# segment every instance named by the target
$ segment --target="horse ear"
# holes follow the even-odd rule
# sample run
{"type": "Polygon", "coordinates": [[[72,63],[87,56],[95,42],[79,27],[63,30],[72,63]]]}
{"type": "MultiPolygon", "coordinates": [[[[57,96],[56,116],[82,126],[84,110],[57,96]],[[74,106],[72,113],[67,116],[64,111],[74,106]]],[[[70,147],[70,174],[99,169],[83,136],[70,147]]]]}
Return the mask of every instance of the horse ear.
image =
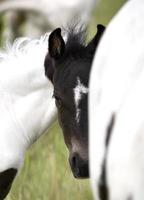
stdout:
{"type": "Polygon", "coordinates": [[[94,52],[97,46],[98,45],[101,38],[105,29],[105,27],[103,25],[99,24],[97,26],[97,32],[93,39],[91,40],[87,46],[87,49],[93,52],[94,52]]]}
{"type": "Polygon", "coordinates": [[[61,57],[64,52],[65,47],[65,43],[61,35],[61,30],[62,29],[58,28],[56,29],[50,34],[49,39],[49,54],[52,58],[57,59],[61,57]]]}

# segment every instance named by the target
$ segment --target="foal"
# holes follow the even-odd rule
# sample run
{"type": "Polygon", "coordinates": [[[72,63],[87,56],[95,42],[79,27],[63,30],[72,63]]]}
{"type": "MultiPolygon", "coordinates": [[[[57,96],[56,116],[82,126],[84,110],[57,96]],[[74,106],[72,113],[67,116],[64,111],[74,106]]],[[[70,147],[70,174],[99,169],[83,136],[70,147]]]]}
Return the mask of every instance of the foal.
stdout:
{"type": "Polygon", "coordinates": [[[45,62],[45,71],[46,75],[52,82],[54,86],[54,93],[53,95],[55,99],[58,112],[58,116],[59,122],[63,131],[64,135],[65,142],[68,148],[70,153],[69,160],[71,168],[73,173],[76,178],[85,178],[89,177],[88,164],[88,118],[87,113],[88,89],[89,75],[92,62],[95,50],[98,44],[104,29],[103,25],[97,25],[98,30],[93,40],[86,45],[85,41],[86,35],[86,31],[83,27],[79,28],[76,26],[71,27],[68,32],[67,40],[66,43],[61,35],[61,29],[59,28],[52,32],[49,38],[49,52],[46,57],[45,62]]]}
{"type": "Polygon", "coordinates": [[[38,40],[32,40],[25,38],[20,39],[16,40],[12,46],[5,52],[0,52],[0,123],[0,191],[0,200],[4,199],[8,193],[10,189],[13,180],[18,171],[21,167],[23,163],[25,153],[29,146],[40,137],[40,135],[44,133],[53,122],[56,116],[56,109],[54,101],[52,98],[53,91],[53,87],[50,81],[45,77],[44,72],[44,60],[47,50],[47,41],[48,35],[38,40]]]}

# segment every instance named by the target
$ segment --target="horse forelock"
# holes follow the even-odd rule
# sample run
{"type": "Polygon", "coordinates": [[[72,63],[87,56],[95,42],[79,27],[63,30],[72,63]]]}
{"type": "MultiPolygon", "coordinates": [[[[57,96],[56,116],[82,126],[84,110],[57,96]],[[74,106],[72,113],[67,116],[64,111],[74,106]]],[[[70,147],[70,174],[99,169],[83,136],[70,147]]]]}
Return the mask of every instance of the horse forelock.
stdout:
{"type": "Polygon", "coordinates": [[[65,35],[66,46],[66,50],[64,56],[64,60],[66,56],[67,57],[82,57],[82,58],[86,56],[87,54],[85,50],[86,50],[85,46],[86,46],[87,27],[82,24],[81,24],[74,22],[70,23],[72,24],[68,24],[67,28],[64,29],[65,35]]]}

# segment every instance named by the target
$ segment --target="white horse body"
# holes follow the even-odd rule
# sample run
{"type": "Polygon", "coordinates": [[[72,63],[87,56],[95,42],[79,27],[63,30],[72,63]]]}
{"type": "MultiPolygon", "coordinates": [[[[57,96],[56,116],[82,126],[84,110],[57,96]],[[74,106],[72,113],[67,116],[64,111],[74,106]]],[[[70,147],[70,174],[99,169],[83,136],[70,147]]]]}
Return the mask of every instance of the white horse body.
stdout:
{"type": "Polygon", "coordinates": [[[130,0],[126,4],[114,18],[107,28],[96,53],[91,74],[90,84],[89,113],[90,121],[90,165],[91,177],[94,194],[96,199],[100,199],[99,190],[99,184],[101,180],[102,168],[105,158],[106,160],[105,166],[106,174],[106,178],[105,183],[108,193],[107,199],[112,200],[144,200],[144,155],[144,105],[143,107],[144,99],[144,20],[144,0],[130,0]],[[113,114],[115,115],[115,121],[111,133],[107,149],[105,144],[106,140],[108,127],[113,114]]]}
{"type": "Polygon", "coordinates": [[[25,152],[30,145],[42,134],[46,131],[56,118],[56,109],[54,99],[52,98],[53,92],[53,87],[49,80],[45,77],[44,70],[44,62],[45,56],[47,52],[47,43],[48,35],[38,40],[32,40],[24,38],[18,40],[10,47],[8,52],[4,53],[0,53],[0,122],[1,126],[0,135],[0,173],[10,168],[15,168],[18,170],[21,166],[23,162],[25,152]]]}

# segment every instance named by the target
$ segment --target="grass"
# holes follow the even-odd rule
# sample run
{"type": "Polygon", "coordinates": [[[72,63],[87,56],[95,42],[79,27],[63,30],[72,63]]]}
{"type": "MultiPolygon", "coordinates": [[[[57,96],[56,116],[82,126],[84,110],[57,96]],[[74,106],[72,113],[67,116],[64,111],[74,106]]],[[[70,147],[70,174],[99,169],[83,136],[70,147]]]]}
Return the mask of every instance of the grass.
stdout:
{"type": "Polygon", "coordinates": [[[95,34],[96,30],[96,25],[101,23],[102,24],[106,26],[108,23],[116,13],[119,9],[124,3],[127,0],[96,0],[98,1],[96,9],[93,10],[93,14],[90,25],[89,27],[90,31],[89,37],[91,37],[95,34]]]}
{"type": "MultiPolygon", "coordinates": [[[[55,123],[48,133],[40,138],[29,150],[26,155],[24,166],[14,182],[12,189],[6,200],[93,200],[92,193],[90,187],[89,180],[78,180],[74,179],[69,166],[68,159],[68,153],[63,140],[62,133],[59,128],[57,123],[55,123]]],[[[97,23],[101,23],[106,25],[119,8],[124,2],[124,0],[102,0],[98,5],[96,10],[94,11],[90,26],[89,28],[90,32],[89,37],[92,37],[96,32],[95,28],[97,23]]]]}
{"type": "Polygon", "coordinates": [[[87,180],[78,180],[74,179],[69,167],[68,159],[68,153],[63,140],[62,133],[59,129],[56,122],[49,131],[49,133],[41,137],[41,139],[31,147],[31,148],[27,153],[24,166],[22,170],[16,180],[14,184],[11,192],[7,200],[47,200],[45,199],[52,200],[68,200],[66,199],[73,200],[92,200],[92,195],[90,190],[89,181],[87,180]]]}

